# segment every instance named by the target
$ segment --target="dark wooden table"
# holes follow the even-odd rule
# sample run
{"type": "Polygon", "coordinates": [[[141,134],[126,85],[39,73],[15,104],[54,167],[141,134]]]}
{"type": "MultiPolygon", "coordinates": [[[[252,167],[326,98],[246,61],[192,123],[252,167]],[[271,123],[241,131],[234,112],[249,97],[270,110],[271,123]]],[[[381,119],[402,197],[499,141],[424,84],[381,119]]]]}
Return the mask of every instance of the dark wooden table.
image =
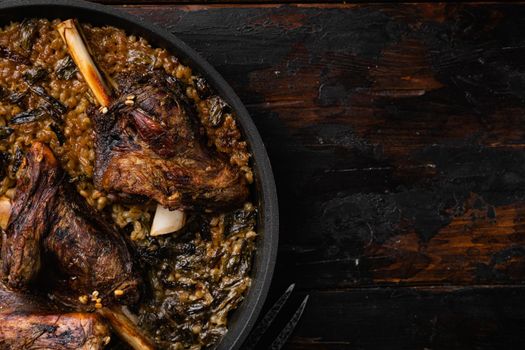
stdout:
{"type": "Polygon", "coordinates": [[[228,4],[192,5],[162,1],[133,2],[131,6],[105,1],[170,30],[202,54],[225,77],[246,104],[266,144],[275,173],[280,203],[281,227],[280,253],[269,300],[273,301],[294,281],[301,295],[310,294],[310,302],[287,349],[522,349],[525,335],[525,5],[477,3],[449,4],[228,4]]]}

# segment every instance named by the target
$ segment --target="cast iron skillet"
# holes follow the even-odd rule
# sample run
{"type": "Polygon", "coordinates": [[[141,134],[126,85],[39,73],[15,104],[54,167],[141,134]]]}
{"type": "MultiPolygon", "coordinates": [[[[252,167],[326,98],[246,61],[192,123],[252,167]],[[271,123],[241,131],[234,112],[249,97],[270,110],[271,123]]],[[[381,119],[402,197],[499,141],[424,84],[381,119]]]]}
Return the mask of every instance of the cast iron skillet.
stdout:
{"type": "Polygon", "coordinates": [[[25,18],[37,17],[50,19],[57,18],[65,19],[74,18],[97,25],[110,25],[124,29],[127,33],[145,37],[153,47],[162,47],[179,58],[184,63],[202,75],[232,107],[253,155],[253,166],[257,191],[256,196],[259,212],[257,249],[252,271],[252,283],[242,304],[231,316],[229,323],[229,330],[216,349],[239,349],[255,323],[267,295],[275,263],[278,241],[278,204],[274,180],[270,163],[264,145],[256,128],[245,107],[232,89],[213,67],[182,41],[165,30],[147,23],[138,18],[106,6],[75,0],[44,1],[40,0],[12,0],[0,3],[0,25],[4,25],[12,21],[19,21],[25,18]]]}

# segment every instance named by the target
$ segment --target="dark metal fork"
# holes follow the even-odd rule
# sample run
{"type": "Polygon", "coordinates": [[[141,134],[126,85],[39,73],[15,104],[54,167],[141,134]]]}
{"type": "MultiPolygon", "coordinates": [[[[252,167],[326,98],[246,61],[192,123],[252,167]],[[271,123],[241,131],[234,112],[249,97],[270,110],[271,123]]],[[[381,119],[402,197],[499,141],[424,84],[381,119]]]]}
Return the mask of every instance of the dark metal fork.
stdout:
{"type": "MultiPolygon", "coordinates": [[[[251,350],[256,349],[262,337],[268,330],[281,310],[289,299],[295,287],[295,284],[291,284],[284,293],[268,311],[250,334],[247,339],[242,348],[244,350],[251,350]]],[[[285,344],[287,340],[293,332],[299,321],[303,313],[309,298],[308,294],[303,300],[300,305],[291,318],[270,345],[269,349],[274,350],[280,350],[285,344]]]]}

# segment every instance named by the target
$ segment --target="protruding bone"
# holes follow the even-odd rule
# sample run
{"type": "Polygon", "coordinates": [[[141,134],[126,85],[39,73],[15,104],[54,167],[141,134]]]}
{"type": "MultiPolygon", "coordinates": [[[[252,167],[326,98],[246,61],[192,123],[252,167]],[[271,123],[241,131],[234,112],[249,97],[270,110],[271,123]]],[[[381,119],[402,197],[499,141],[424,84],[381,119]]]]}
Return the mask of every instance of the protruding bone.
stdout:
{"type": "MultiPolygon", "coordinates": [[[[110,91],[95,63],[90,55],[90,51],[85,42],[81,30],[74,19],[69,19],[58,24],[57,29],[66,45],[69,53],[80,71],[98,102],[101,106],[106,107],[111,103],[110,91]]],[[[162,235],[180,230],[185,225],[186,217],[184,212],[180,210],[171,211],[158,205],[155,214],[150,232],[152,236],[162,235]]]]}
{"type": "Polygon", "coordinates": [[[98,311],[109,323],[113,329],[120,337],[122,339],[135,350],[154,350],[155,348],[151,340],[149,340],[129,318],[120,310],[116,307],[110,308],[103,308],[98,311]]]}
{"type": "Polygon", "coordinates": [[[0,198],[0,228],[4,229],[4,231],[7,227],[7,225],[9,220],[11,209],[11,201],[8,197],[4,196],[3,196],[1,197],[0,198]]]}
{"type": "Polygon", "coordinates": [[[82,35],[74,19],[69,19],[58,24],[57,29],[66,45],[71,56],[87,83],[94,95],[100,105],[107,106],[111,103],[110,91],[103,78],[96,66],[83,39],[82,35]]]}

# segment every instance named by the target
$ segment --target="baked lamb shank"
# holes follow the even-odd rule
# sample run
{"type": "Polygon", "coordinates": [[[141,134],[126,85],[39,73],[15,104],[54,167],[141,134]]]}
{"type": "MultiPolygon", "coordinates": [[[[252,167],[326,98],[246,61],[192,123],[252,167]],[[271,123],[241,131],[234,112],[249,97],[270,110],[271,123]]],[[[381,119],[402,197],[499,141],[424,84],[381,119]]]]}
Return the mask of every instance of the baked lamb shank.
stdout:
{"type": "Polygon", "coordinates": [[[249,193],[247,183],[243,174],[238,168],[231,166],[225,158],[207,146],[202,128],[194,110],[189,102],[181,82],[162,71],[137,73],[126,77],[113,77],[117,84],[117,98],[113,98],[107,84],[93,61],[80,29],[74,20],[66,20],[57,26],[70,54],[101,107],[92,110],[91,115],[95,131],[95,146],[96,156],[94,180],[96,186],[126,199],[152,199],[158,203],[157,209],[150,234],[157,235],[177,231],[184,225],[185,217],[183,210],[197,208],[212,209],[236,206],[245,200],[249,193]]]}
{"type": "Polygon", "coordinates": [[[89,313],[61,311],[53,304],[48,301],[35,296],[10,291],[0,282],[0,348],[4,350],[45,350],[49,349],[62,350],[97,350],[102,349],[110,342],[109,328],[98,314],[89,313]]]}
{"type": "Polygon", "coordinates": [[[163,72],[157,71],[133,76],[119,77],[115,79],[119,84],[119,89],[122,95],[109,106],[108,110],[94,110],[91,117],[94,123],[96,158],[94,179],[96,184],[109,192],[124,193],[152,198],[165,207],[176,209],[190,209],[196,207],[213,208],[229,206],[241,203],[247,197],[248,191],[243,175],[206,146],[200,133],[196,117],[179,81],[163,72]]]}
{"type": "Polygon", "coordinates": [[[117,292],[119,301],[133,302],[138,299],[138,287],[140,279],[135,272],[132,257],[125,239],[97,213],[87,205],[69,182],[50,149],[42,143],[35,143],[28,153],[19,171],[16,191],[8,226],[3,236],[1,254],[3,266],[3,277],[8,287],[15,289],[24,289],[30,286],[45,274],[46,278],[41,284],[53,286],[53,293],[66,304],[79,304],[78,296],[95,293],[106,303],[115,300],[117,292]],[[47,266],[42,266],[45,259],[47,266]]]}

